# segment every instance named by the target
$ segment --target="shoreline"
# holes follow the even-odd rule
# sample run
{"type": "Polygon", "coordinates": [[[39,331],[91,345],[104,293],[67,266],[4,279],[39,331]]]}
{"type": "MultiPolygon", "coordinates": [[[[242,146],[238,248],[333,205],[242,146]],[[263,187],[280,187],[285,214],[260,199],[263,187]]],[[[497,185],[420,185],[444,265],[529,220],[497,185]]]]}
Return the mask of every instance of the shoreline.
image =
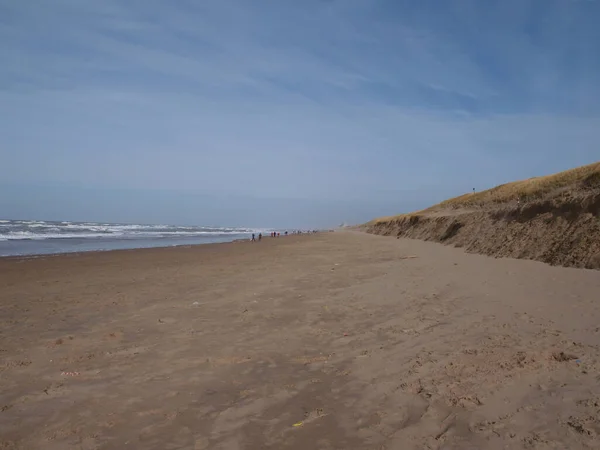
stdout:
{"type": "MultiPolygon", "coordinates": [[[[217,242],[195,243],[186,243],[171,245],[161,245],[144,247],[124,248],[119,248],[100,250],[68,251],[49,253],[30,254],[18,255],[0,255],[0,261],[15,259],[19,260],[28,259],[37,259],[45,257],[53,257],[71,255],[101,254],[113,252],[126,252],[146,250],[173,249],[191,248],[198,247],[233,244],[252,243],[250,237],[246,238],[238,238],[231,240],[217,242]]],[[[258,241],[253,244],[259,245],[264,242],[268,242],[272,239],[278,239],[298,237],[315,236],[324,232],[318,231],[314,233],[293,234],[283,235],[276,238],[263,235],[263,240],[259,243],[258,241]]]]}
{"type": "Polygon", "coordinates": [[[8,255],[4,256],[0,255],[0,261],[13,260],[36,259],[47,257],[74,256],[78,256],[92,254],[102,254],[116,252],[127,252],[149,250],[161,250],[177,248],[188,248],[204,246],[222,245],[249,242],[249,239],[236,239],[231,241],[221,242],[213,242],[193,244],[186,244],[162,246],[144,247],[98,250],[74,251],[65,252],[47,253],[20,255],[8,255]]]}
{"type": "Polygon", "coordinates": [[[268,229],[256,228],[201,226],[103,223],[65,221],[61,222],[40,220],[31,221],[7,220],[0,224],[0,257],[11,256],[21,256],[64,253],[78,253],[92,251],[101,251],[121,249],[163,247],[201,244],[232,241],[240,239],[250,238],[251,234],[267,233],[268,229]]]}
{"type": "MultiPolygon", "coordinates": [[[[101,250],[68,251],[52,253],[29,254],[21,255],[0,255],[0,262],[13,259],[19,260],[28,259],[37,259],[45,257],[72,256],[76,255],[101,254],[116,252],[127,252],[149,250],[156,250],[177,249],[190,248],[221,245],[251,243],[251,238],[244,239],[238,238],[236,239],[220,242],[192,243],[194,244],[187,243],[172,245],[126,248],[121,248],[101,250]]],[[[294,235],[282,236],[278,238],[264,237],[262,243],[271,239],[276,239],[289,238],[295,236],[308,236],[308,234],[302,235],[294,235]]],[[[260,245],[256,241],[255,244],[260,245]]]]}

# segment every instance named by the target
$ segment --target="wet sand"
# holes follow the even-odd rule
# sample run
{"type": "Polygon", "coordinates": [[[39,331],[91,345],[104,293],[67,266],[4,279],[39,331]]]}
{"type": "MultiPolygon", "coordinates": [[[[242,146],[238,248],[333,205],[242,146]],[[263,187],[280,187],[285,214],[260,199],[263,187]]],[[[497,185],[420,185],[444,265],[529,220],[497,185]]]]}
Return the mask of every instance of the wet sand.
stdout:
{"type": "Polygon", "coordinates": [[[491,258],[432,243],[343,232],[264,240],[260,243],[240,243],[0,260],[0,449],[321,449],[463,449],[600,448],[600,272],[552,267],[537,262],[491,258]]]}

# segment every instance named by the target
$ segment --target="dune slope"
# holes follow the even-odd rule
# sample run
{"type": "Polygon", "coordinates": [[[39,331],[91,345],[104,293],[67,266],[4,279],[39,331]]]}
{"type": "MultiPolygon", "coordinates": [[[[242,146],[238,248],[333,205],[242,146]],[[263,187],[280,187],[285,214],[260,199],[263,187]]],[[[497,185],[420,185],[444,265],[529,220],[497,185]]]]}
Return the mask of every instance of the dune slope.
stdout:
{"type": "Polygon", "coordinates": [[[600,162],[551,175],[501,185],[485,191],[468,194],[447,200],[428,209],[414,213],[377,219],[362,226],[369,233],[441,242],[463,248],[468,251],[499,257],[508,257],[538,260],[554,265],[600,269],[600,162]]]}

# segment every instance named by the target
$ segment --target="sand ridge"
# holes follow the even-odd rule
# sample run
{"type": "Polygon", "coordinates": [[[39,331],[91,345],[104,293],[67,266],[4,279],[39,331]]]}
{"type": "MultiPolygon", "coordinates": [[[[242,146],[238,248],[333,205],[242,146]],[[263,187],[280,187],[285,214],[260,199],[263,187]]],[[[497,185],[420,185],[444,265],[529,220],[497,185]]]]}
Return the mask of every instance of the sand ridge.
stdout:
{"type": "Polygon", "coordinates": [[[380,235],[413,238],[443,243],[463,248],[467,251],[491,256],[530,259],[561,266],[594,269],[600,269],[600,161],[589,165],[546,176],[504,184],[484,191],[468,193],[414,213],[376,219],[360,227],[364,231],[380,235]]]}

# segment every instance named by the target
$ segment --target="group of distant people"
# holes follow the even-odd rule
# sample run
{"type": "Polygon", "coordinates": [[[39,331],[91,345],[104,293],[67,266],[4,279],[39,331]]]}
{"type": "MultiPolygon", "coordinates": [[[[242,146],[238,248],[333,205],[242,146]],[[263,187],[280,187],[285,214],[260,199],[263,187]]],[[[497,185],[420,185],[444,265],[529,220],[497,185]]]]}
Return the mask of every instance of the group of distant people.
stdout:
{"type": "MultiPolygon", "coordinates": [[[[262,233],[259,233],[257,238],[255,233],[253,233],[251,239],[252,242],[261,241],[263,236],[262,237],[262,233]]],[[[270,237],[276,238],[281,236],[281,232],[270,232],[270,237]]],[[[293,231],[292,234],[300,235],[304,233],[303,231],[297,230],[298,231],[293,231]]],[[[306,232],[307,234],[312,233],[317,233],[317,230],[314,230],[306,232]]],[[[288,231],[284,231],[284,236],[288,236],[288,231]]]]}

